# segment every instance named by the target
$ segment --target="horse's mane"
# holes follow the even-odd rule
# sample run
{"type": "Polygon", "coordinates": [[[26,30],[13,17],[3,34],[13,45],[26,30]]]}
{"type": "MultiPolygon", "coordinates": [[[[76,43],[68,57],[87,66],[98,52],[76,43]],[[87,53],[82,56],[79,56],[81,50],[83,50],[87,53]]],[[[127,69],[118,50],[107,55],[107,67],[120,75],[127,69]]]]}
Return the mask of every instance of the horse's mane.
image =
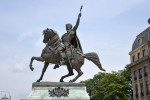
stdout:
{"type": "Polygon", "coordinates": [[[43,30],[43,36],[46,31],[50,31],[58,35],[58,34],[55,30],[51,29],[46,28],[48,29],[43,30]]]}
{"type": "Polygon", "coordinates": [[[51,31],[58,35],[58,34],[55,30],[51,29],[50,28],[51,31]]]}
{"type": "Polygon", "coordinates": [[[59,45],[61,41],[59,36],[57,32],[55,30],[51,29],[48,29],[48,28],[44,30],[43,33],[47,31],[50,35],[51,33],[51,38],[49,42],[49,45],[54,46],[59,45]]]}

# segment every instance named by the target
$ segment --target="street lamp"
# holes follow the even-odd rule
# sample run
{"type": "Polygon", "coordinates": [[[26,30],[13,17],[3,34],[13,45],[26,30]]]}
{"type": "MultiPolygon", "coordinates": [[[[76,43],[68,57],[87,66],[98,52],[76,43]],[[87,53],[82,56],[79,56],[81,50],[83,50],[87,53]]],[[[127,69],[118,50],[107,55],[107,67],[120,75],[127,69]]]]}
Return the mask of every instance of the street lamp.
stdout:
{"type": "Polygon", "coordinates": [[[11,97],[10,92],[6,91],[0,91],[1,92],[8,93],[9,95],[9,100],[11,100],[11,97]]]}

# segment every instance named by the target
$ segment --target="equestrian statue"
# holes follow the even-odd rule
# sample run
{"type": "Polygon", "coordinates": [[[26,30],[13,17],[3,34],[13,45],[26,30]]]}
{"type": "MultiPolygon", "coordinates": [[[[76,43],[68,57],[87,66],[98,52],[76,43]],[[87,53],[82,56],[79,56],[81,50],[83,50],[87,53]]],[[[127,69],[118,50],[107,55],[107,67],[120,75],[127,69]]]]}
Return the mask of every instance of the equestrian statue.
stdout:
{"type": "Polygon", "coordinates": [[[60,38],[56,31],[52,29],[48,29],[48,28],[43,31],[44,39],[43,38],[43,43],[46,43],[46,47],[44,48],[40,57],[32,57],[30,63],[30,68],[33,72],[34,68],[32,66],[33,61],[35,60],[39,61],[44,62],[44,67],[42,71],[40,78],[36,81],[39,82],[41,81],[46,70],[49,64],[49,63],[54,64],[55,64],[54,69],[58,68],[62,65],[66,65],[68,70],[68,74],[65,75],[61,77],[60,82],[64,82],[63,79],[70,76],[74,75],[73,70],[74,69],[76,70],[78,74],[76,77],[69,81],[70,82],[75,82],[83,73],[81,70],[82,65],[84,64],[84,58],[85,58],[91,61],[96,65],[97,65],[100,70],[105,71],[105,69],[103,69],[98,56],[97,53],[93,52],[84,54],[78,36],[77,37],[76,31],[79,25],[80,21],[82,6],[81,6],[77,21],[75,26],[73,27],[72,28],[72,24],[66,24],[66,30],[67,32],[60,38]]]}

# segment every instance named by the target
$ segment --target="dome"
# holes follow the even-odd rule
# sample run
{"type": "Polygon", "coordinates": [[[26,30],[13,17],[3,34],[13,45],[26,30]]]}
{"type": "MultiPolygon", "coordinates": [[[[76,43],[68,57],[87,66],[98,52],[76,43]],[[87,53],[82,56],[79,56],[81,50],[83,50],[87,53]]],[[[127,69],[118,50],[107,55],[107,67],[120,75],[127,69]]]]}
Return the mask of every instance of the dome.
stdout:
{"type": "Polygon", "coordinates": [[[9,100],[6,96],[5,94],[5,96],[0,99],[2,100],[9,100]]]}
{"type": "Polygon", "coordinates": [[[148,28],[138,35],[135,40],[132,46],[132,51],[136,49],[137,47],[147,42],[150,42],[150,27],[148,27],[148,28]],[[139,45],[138,41],[139,41],[140,38],[141,40],[141,44],[139,45]]]}

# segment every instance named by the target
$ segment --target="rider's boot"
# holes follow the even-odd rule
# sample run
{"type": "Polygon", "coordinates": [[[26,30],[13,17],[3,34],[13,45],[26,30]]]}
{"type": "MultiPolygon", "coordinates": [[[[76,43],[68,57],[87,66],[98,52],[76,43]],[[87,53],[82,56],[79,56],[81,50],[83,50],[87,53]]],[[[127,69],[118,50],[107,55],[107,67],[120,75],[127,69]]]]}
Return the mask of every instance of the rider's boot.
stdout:
{"type": "Polygon", "coordinates": [[[66,62],[63,60],[61,60],[59,64],[55,64],[55,65],[53,69],[60,68],[58,67],[62,65],[66,62]]]}
{"type": "Polygon", "coordinates": [[[53,69],[59,68],[59,65],[57,64],[56,63],[53,69]]]}

